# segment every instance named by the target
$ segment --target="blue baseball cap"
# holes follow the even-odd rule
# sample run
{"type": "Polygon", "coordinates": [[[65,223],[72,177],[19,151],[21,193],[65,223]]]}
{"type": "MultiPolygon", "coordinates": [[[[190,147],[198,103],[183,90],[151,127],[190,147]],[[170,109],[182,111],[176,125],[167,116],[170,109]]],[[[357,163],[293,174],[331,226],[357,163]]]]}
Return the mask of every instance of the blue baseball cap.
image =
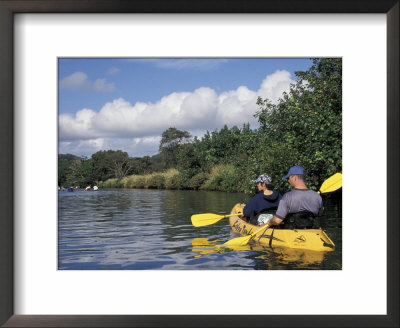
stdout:
{"type": "Polygon", "coordinates": [[[299,166],[294,166],[290,168],[288,174],[284,176],[284,179],[288,179],[290,175],[306,175],[306,173],[303,167],[299,166]]]}

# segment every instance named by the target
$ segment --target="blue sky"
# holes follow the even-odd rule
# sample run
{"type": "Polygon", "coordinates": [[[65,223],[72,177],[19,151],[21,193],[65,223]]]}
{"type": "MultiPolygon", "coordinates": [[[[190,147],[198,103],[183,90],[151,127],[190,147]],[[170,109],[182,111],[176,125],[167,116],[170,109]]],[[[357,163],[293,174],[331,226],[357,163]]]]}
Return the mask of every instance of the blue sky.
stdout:
{"type": "Polygon", "coordinates": [[[255,129],[258,125],[253,116],[258,109],[255,101],[259,95],[275,102],[296,78],[294,72],[300,70],[307,70],[312,64],[311,59],[272,59],[260,58],[244,59],[222,58],[156,58],[152,59],[126,58],[59,58],[59,77],[58,109],[59,113],[59,153],[70,153],[87,157],[99,150],[118,149],[128,152],[131,157],[157,154],[161,133],[171,126],[188,131],[193,135],[201,136],[207,131],[222,128],[224,124],[241,126],[248,121],[255,129]]]}

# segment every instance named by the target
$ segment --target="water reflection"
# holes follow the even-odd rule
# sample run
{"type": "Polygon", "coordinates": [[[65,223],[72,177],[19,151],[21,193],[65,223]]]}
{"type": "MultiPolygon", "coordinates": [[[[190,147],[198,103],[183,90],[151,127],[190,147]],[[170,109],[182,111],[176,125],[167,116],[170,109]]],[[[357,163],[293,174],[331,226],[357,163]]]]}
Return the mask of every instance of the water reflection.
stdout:
{"type": "Polygon", "coordinates": [[[233,249],[218,247],[233,236],[228,221],[224,219],[213,225],[197,228],[192,226],[190,219],[192,214],[208,212],[223,214],[229,213],[234,204],[248,200],[245,195],[216,192],[195,191],[147,190],[100,190],[95,192],[59,192],[58,225],[58,259],[59,269],[76,270],[114,270],[171,269],[175,270],[228,269],[341,269],[341,206],[336,200],[328,200],[326,215],[321,223],[336,245],[336,250],[325,256],[318,254],[289,252],[253,244],[233,249]]]}
{"type": "Polygon", "coordinates": [[[242,252],[256,252],[260,254],[254,256],[255,264],[255,269],[282,269],[283,265],[285,269],[294,269],[309,268],[313,266],[319,267],[327,254],[326,252],[319,252],[307,250],[293,249],[282,247],[276,247],[272,248],[268,246],[262,245],[253,241],[253,242],[243,246],[223,246],[219,240],[208,240],[208,238],[194,238],[192,241],[192,251],[196,253],[195,258],[214,253],[222,254],[229,251],[242,252]]]}

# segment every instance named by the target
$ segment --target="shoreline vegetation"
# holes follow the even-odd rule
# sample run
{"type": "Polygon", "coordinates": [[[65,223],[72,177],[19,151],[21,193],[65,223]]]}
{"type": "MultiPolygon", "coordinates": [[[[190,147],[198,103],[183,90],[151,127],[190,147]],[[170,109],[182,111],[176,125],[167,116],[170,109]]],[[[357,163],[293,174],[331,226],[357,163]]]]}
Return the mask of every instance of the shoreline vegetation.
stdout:
{"type": "Polygon", "coordinates": [[[183,175],[176,169],[172,168],[162,172],[155,172],[148,174],[126,176],[122,179],[112,178],[98,184],[100,188],[115,188],[138,189],[164,189],[175,190],[182,189],[201,190],[216,191],[241,192],[232,183],[229,177],[235,175],[234,171],[235,169],[233,165],[218,165],[212,169],[210,173],[199,173],[190,178],[186,186],[182,186],[183,175]]]}
{"type": "Polygon", "coordinates": [[[268,99],[257,98],[254,115],[260,126],[253,130],[247,122],[240,129],[236,126],[229,128],[225,125],[222,129],[206,133],[200,138],[191,136],[189,132],[170,127],[162,133],[158,154],[153,156],[131,157],[125,152],[118,150],[98,151],[89,158],[76,156],[71,154],[58,154],[58,182],[60,187],[96,185],[101,188],[185,189],[253,193],[255,185],[250,181],[264,172],[273,178],[273,188],[285,193],[290,187],[283,177],[292,165],[301,165],[307,170],[306,182],[310,189],[318,190],[322,182],[328,177],[342,170],[342,58],[320,58],[312,60],[313,64],[308,70],[295,72],[297,79],[275,104],[268,99]]]}

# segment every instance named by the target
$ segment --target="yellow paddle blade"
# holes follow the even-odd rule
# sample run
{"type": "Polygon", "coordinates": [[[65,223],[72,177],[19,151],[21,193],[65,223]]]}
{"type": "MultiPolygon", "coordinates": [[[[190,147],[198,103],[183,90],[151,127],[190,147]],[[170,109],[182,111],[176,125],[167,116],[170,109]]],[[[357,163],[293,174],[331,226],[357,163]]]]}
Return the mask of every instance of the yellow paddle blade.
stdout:
{"type": "Polygon", "coordinates": [[[213,224],[219,221],[224,218],[226,218],[231,216],[240,215],[240,213],[231,214],[227,215],[221,215],[210,213],[205,213],[203,214],[196,214],[191,216],[191,221],[193,225],[193,226],[197,227],[209,225],[213,224]]]}
{"type": "Polygon", "coordinates": [[[336,173],[323,182],[323,183],[321,186],[319,193],[325,193],[332,192],[342,187],[342,174],[340,173],[336,173]]]}
{"type": "Polygon", "coordinates": [[[252,235],[247,235],[249,236],[239,237],[235,238],[228,241],[223,244],[225,246],[242,246],[247,245],[247,244],[250,240],[252,237],[252,235]]]}
{"type": "Polygon", "coordinates": [[[223,244],[225,246],[243,246],[247,244],[256,234],[265,229],[266,230],[271,227],[267,226],[269,225],[265,225],[258,229],[254,232],[249,235],[243,237],[239,237],[232,239],[228,241],[223,244]]]}

